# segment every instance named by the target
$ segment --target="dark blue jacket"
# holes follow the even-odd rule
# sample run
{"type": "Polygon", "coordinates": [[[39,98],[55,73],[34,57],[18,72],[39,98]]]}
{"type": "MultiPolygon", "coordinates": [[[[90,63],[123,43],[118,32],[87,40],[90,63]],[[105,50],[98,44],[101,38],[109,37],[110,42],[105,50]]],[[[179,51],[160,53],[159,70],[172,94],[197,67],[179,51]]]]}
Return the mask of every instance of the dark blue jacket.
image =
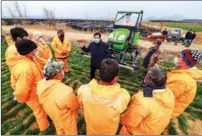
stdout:
{"type": "Polygon", "coordinates": [[[103,60],[107,58],[109,58],[109,49],[108,51],[109,45],[108,45],[104,42],[102,41],[98,44],[97,44],[93,42],[92,41],[86,49],[85,45],[83,48],[80,48],[85,52],[90,52],[91,54],[91,66],[96,67],[98,70],[100,67],[100,65],[103,60]]]}

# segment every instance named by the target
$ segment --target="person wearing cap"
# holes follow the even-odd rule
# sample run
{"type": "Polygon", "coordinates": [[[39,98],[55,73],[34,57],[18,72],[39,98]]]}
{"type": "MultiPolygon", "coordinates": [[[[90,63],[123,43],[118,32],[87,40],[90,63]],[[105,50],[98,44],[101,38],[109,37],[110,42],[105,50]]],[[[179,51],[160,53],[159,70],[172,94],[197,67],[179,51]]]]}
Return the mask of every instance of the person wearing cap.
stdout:
{"type": "Polygon", "coordinates": [[[71,48],[71,44],[65,35],[64,31],[61,29],[57,31],[57,33],[58,35],[53,38],[52,43],[52,47],[55,53],[55,54],[57,61],[63,61],[65,65],[64,70],[66,73],[70,72],[67,62],[67,57],[69,56],[71,48]]]}
{"type": "Polygon", "coordinates": [[[90,75],[90,79],[91,79],[95,78],[95,74],[96,70],[99,70],[100,69],[100,65],[103,60],[108,58],[110,57],[109,50],[108,52],[109,45],[108,45],[103,41],[102,41],[101,37],[101,33],[97,32],[94,35],[94,40],[90,43],[88,47],[85,47],[84,42],[81,42],[79,43],[81,48],[84,52],[90,52],[91,54],[91,58],[90,75]]]}
{"type": "Polygon", "coordinates": [[[163,60],[163,55],[161,51],[160,52],[160,47],[162,43],[162,40],[160,39],[156,39],[154,42],[154,47],[149,48],[149,51],[143,61],[143,67],[148,70],[150,68],[157,64],[157,65],[161,65],[161,64],[163,60]]]}
{"type": "Polygon", "coordinates": [[[43,105],[44,109],[48,115],[52,120],[54,124],[56,129],[57,135],[77,135],[77,111],[75,111],[79,108],[79,104],[77,99],[74,93],[72,88],[62,83],[61,81],[64,76],[64,63],[62,62],[57,62],[53,60],[50,59],[46,65],[45,66],[43,72],[45,78],[39,81],[37,85],[37,92],[39,99],[40,103],[43,105]]]}
{"type": "Polygon", "coordinates": [[[36,55],[37,50],[37,46],[33,41],[25,39],[16,42],[15,45],[19,54],[21,55],[21,59],[20,61],[16,61],[14,65],[13,66],[11,76],[11,85],[14,90],[13,94],[15,98],[14,99],[18,101],[20,103],[26,103],[32,110],[35,116],[38,126],[39,124],[39,129],[42,131],[46,130],[49,126],[49,122],[48,121],[47,116],[42,106],[39,102],[39,100],[36,91],[36,86],[38,81],[42,79],[43,76],[41,74],[39,69],[33,60],[33,59],[36,55]]]}
{"type": "Polygon", "coordinates": [[[38,56],[34,58],[34,59],[39,67],[40,67],[41,71],[42,71],[45,65],[47,64],[48,60],[48,59],[52,58],[51,50],[50,49],[46,42],[44,41],[42,33],[39,31],[33,31],[32,34],[32,40],[36,43],[38,51],[38,56]]]}
{"type": "Polygon", "coordinates": [[[172,117],[173,119],[177,117],[182,113],[183,113],[185,109],[190,105],[193,100],[195,96],[197,89],[197,85],[196,81],[202,79],[202,70],[196,68],[195,65],[199,63],[199,62],[202,58],[202,54],[200,51],[196,50],[184,49],[186,50],[181,51],[181,53],[174,59],[175,69],[172,71],[168,73],[168,79],[166,85],[174,94],[175,98],[175,106],[174,111],[172,117]]]}
{"type": "Polygon", "coordinates": [[[21,61],[19,60],[23,57],[17,52],[17,50],[15,46],[15,42],[16,42],[23,39],[27,39],[28,34],[26,30],[20,27],[17,27],[10,29],[10,33],[12,37],[13,43],[14,44],[9,45],[7,49],[6,48],[5,56],[6,64],[8,65],[10,73],[12,70],[13,65],[17,62],[15,61],[21,61]]]}
{"type": "Polygon", "coordinates": [[[83,107],[85,121],[86,123],[87,135],[97,135],[95,134],[104,135],[104,134],[111,135],[115,135],[117,131],[120,119],[120,115],[125,111],[130,100],[130,96],[129,93],[118,84],[118,75],[119,67],[118,63],[114,60],[108,59],[106,59],[102,61],[100,68],[99,77],[100,75],[100,81],[93,79],[89,84],[83,85],[79,88],[77,93],[80,105],[83,107]]]}

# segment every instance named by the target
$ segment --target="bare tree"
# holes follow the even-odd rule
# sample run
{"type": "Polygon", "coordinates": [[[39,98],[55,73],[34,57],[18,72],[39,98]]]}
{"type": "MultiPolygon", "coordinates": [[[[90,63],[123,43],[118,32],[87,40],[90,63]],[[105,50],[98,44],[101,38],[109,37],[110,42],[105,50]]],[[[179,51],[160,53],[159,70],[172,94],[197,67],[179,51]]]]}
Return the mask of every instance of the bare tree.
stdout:
{"type": "Polygon", "coordinates": [[[19,2],[18,1],[14,1],[12,4],[12,6],[8,6],[7,4],[7,9],[9,14],[14,21],[16,25],[16,23],[23,23],[22,19],[26,19],[27,17],[27,9],[25,5],[20,6],[19,2]],[[21,8],[22,6],[23,8],[24,9],[21,8]]]}
{"type": "Polygon", "coordinates": [[[15,1],[14,3],[14,7],[17,15],[18,15],[18,18],[22,19],[23,18],[23,14],[18,2],[19,1],[15,1]]]}
{"type": "Polygon", "coordinates": [[[55,25],[55,14],[54,10],[53,10],[43,7],[43,12],[44,16],[47,20],[48,24],[52,26],[53,25],[55,25]]]}
{"type": "Polygon", "coordinates": [[[25,20],[27,17],[27,15],[28,11],[26,6],[24,4],[23,7],[23,11],[25,20]]]}
{"type": "Polygon", "coordinates": [[[16,12],[15,14],[14,9],[13,11],[11,7],[7,5],[7,8],[9,16],[13,19],[15,25],[16,23],[17,25],[17,21],[18,23],[16,12]]]}

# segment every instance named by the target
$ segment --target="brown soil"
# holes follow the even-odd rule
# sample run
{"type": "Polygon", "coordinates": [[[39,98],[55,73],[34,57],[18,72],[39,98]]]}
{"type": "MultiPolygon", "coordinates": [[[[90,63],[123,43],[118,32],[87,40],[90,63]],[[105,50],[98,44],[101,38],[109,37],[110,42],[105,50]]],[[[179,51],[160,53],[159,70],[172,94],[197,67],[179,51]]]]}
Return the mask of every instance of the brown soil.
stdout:
{"type": "Polygon", "coordinates": [[[196,41],[200,43],[202,43],[202,32],[196,32],[196,37],[194,41],[196,41]]]}
{"type": "Polygon", "coordinates": [[[188,120],[188,126],[189,124],[188,131],[189,135],[202,135],[202,120],[198,119],[194,120],[188,120]]]}
{"type": "Polygon", "coordinates": [[[36,128],[38,128],[38,125],[36,121],[32,123],[27,129],[28,130],[36,128]]]}
{"type": "Polygon", "coordinates": [[[174,119],[173,122],[175,123],[174,127],[175,127],[178,134],[179,135],[184,135],[184,134],[179,128],[179,124],[177,119],[174,119]]]}
{"type": "MultiPolygon", "coordinates": [[[[93,33],[80,31],[65,31],[66,33],[66,35],[70,41],[75,42],[82,39],[86,41],[91,41],[93,37],[93,33]]],[[[162,50],[174,52],[179,52],[184,49],[186,48],[184,47],[180,43],[176,46],[175,47],[174,43],[164,43],[162,47],[162,50]]],[[[25,28],[29,33],[36,30],[41,31],[45,36],[49,37],[53,37],[57,34],[56,30],[39,29],[29,28],[25,28]]],[[[152,46],[152,42],[144,40],[140,40],[139,42],[139,46],[141,47],[148,48],[152,46]]],[[[202,45],[194,43],[193,43],[190,48],[193,49],[201,50],[202,52],[202,45]]],[[[8,32],[13,26],[2,26],[3,31],[8,32]]],[[[104,33],[102,37],[104,41],[107,41],[108,35],[110,34],[104,33]]]]}
{"type": "MultiPolygon", "coordinates": [[[[70,29],[72,30],[68,31],[65,31],[66,35],[71,42],[75,45],[78,45],[78,41],[80,40],[84,40],[87,44],[88,43],[93,39],[93,32],[87,32],[75,30],[70,29]]],[[[174,58],[181,50],[185,49],[185,47],[180,43],[179,42],[177,46],[173,44],[175,43],[168,43],[164,42],[161,47],[162,52],[166,55],[164,55],[164,60],[168,61],[174,58]]],[[[53,37],[57,35],[57,34],[56,30],[53,30],[44,28],[38,29],[40,28],[35,28],[28,26],[24,28],[29,32],[29,33],[38,30],[36,31],[41,31],[44,35],[45,39],[50,42],[53,37]]],[[[141,51],[143,56],[147,51],[148,48],[152,46],[152,42],[147,40],[139,40],[139,47],[143,50],[141,51]]],[[[202,51],[202,44],[193,43],[190,48],[190,49],[194,49],[202,51]]],[[[14,27],[15,26],[2,26],[3,32],[4,32],[8,33],[10,29],[14,27]]],[[[102,39],[105,41],[107,41],[109,33],[105,33],[103,34],[102,35],[102,39]]],[[[65,29],[63,30],[67,30],[69,29],[65,29]]]]}
{"type": "Polygon", "coordinates": [[[23,114],[24,110],[25,109],[21,109],[21,110],[17,112],[17,116],[19,116],[19,117],[23,114]]]}

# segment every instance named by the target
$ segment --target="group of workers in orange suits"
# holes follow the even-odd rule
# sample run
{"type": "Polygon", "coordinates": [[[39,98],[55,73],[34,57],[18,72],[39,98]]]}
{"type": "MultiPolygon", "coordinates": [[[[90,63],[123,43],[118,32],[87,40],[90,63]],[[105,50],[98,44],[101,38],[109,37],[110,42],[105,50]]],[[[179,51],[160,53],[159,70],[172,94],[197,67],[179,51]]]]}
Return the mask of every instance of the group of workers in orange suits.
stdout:
{"type": "MultiPolygon", "coordinates": [[[[118,129],[119,123],[121,123],[120,135],[147,134],[161,134],[169,123],[171,119],[178,117],[189,105],[194,99],[197,89],[197,80],[202,80],[202,70],[195,67],[202,58],[202,53],[197,50],[185,49],[174,59],[175,69],[167,73],[160,65],[155,65],[149,69],[141,85],[141,89],[131,97],[126,89],[122,88],[118,82],[119,65],[116,61],[108,58],[103,60],[100,65],[99,74],[100,80],[92,79],[89,84],[81,85],[77,92],[77,97],[72,88],[62,83],[62,79],[66,72],[70,72],[67,62],[68,56],[71,50],[71,45],[69,41],[64,35],[64,30],[58,30],[57,36],[53,38],[52,45],[57,61],[53,61],[51,52],[47,44],[44,40],[41,32],[34,32],[29,35],[25,29],[18,27],[14,27],[10,31],[12,42],[8,42],[8,47],[6,51],[6,62],[11,73],[11,85],[14,90],[13,94],[15,99],[20,103],[26,103],[32,109],[39,127],[42,132],[50,126],[46,115],[50,117],[54,124],[58,135],[65,134],[78,135],[77,124],[77,110],[82,108],[86,125],[87,134],[116,134],[118,129]]],[[[93,46],[101,46],[96,44],[93,46]]]]}

